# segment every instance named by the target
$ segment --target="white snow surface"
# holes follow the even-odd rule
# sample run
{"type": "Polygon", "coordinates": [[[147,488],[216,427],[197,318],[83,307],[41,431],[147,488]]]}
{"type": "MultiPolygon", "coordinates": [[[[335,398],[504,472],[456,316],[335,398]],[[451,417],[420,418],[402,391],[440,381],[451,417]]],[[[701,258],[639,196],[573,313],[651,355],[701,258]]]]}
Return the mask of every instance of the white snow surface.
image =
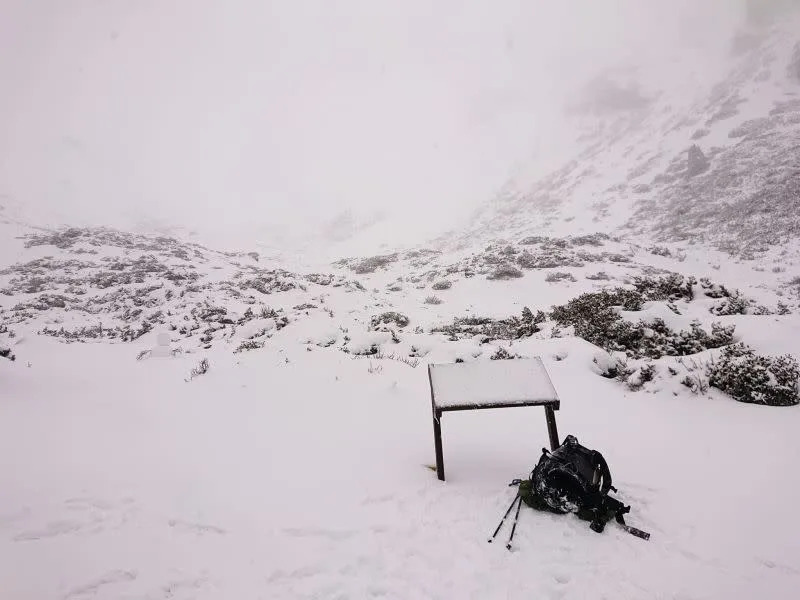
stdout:
{"type": "Polygon", "coordinates": [[[136,361],[130,345],[63,344],[35,336],[21,345],[33,359],[31,367],[0,361],[0,507],[0,586],[3,597],[18,600],[53,598],[638,598],[793,598],[800,580],[797,507],[800,491],[793,475],[800,445],[800,412],[739,404],[725,398],[630,393],[591,372],[592,346],[575,339],[530,341],[531,349],[542,355],[562,398],[559,429],[606,453],[622,499],[634,507],[627,522],[653,533],[646,543],[611,525],[599,536],[577,519],[522,510],[513,553],[486,541],[513,495],[507,481],[530,471],[547,439],[544,419],[535,408],[450,414],[444,429],[449,481],[441,484],[429,469],[433,454],[428,383],[424,369],[386,360],[380,373],[369,373],[364,362],[337,352],[310,352],[292,343],[242,355],[211,351],[209,373],[186,384],[183,378],[198,357],[184,354],[171,361],[136,361]],[[565,359],[550,359],[557,348],[565,359]]]}
{"type": "Polygon", "coordinates": [[[467,406],[479,406],[495,403],[518,404],[537,401],[557,401],[558,397],[540,357],[535,357],[530,359],[506,360],[484,360],[468,363],[436,364],[430,366],[430,376],[437,406],[442,407],[467,406]]]}

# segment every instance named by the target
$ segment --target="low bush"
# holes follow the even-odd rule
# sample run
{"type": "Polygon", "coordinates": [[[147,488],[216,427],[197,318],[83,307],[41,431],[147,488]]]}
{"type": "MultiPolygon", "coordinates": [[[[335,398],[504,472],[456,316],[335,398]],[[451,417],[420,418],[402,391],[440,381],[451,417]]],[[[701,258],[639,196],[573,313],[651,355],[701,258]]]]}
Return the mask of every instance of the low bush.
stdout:
{"type": "Polygon", "coordinates": [[[394,325],[400,328],[406,327],[410,322],[410,318],[401,313],[394,311],[389,311],[381,314],[372,316],[370,323],[370,329],[374,330],[378,330],[387,326],[394,325]]]}
{"type": "Polygon", "coordinates": [[[641,310],[643,299],[641,292],[616,288],[614,290],[583,294],[564,305],[554,307],[551,316],[558,325],[564,327],[572,326],[576,335],[608,351],[621,351],[633,358],[659,358],[663,356],[680,356],[692,354],[711,348],[716,348],[729,344],[733,341],[734,325],[724,326],[717,323],[712,324],[710,333],[706,332],[698,322],[694,322],[689,330],[676,332],[669,328],[662,319],[635,322],[627,321],[619,315],[617,307],[632,311],[641,310]]]}
{"type": "Polygon", "coordinates": [[[751,348],[744,344],[737,344],[728,347],[723,350],[719,359],[708,366],[709,384],[728,394],[738,401],[773,406],[788,406],[800,404],[800,366],[794,358],[788,355],[777,357],[758,355],[751,348]]]}
{"type": "Polygon", "coordinates": [[[432,329],[431,333],[447,333],[451,341],[479,336],[483,337],[484,341],[499,340],[513,340],[528,337],[540,331],[539,325],[546,320],[545,312],[539,311],[535,314],[527,307],[524,307],[521,317],[515,317],[499,320],[483,317],[468,317],[456,318],[453,323],[432,329]]]}
{"type": "Polygon", "coordinates": [[[494,269],[486,278],[490,280],[506,280],[523,277],[523,272],[519,269],[509,264],[503,264],[494,269]]]}
{"type": "Polygon", "coordinates": [[[566,281],[575,282],[576,280],[574,276],[570,273],[566,272],[550,272],[545,276],[545,281],[550,283],[555,282],[566,281]]]}
{"type": "Polygon", "coordinates": [[[740,295],[738,291],[731,295],[721,299],[710,308],[710,312],[718,316],[741,315],[747,314],[751,301],[740,295]]]}
{"type": "Polygon", "coordinates": [[[660,278],[648,277],[636,277],[633,284],[636,290],[641,294],[644,299],[653,301],[670,300],[676,301],[682,299],[689,301],[693,300],[694,296],[693,286],[698,282],[694,277],[685,277],[682,275],[675,273],[660,278]]]}

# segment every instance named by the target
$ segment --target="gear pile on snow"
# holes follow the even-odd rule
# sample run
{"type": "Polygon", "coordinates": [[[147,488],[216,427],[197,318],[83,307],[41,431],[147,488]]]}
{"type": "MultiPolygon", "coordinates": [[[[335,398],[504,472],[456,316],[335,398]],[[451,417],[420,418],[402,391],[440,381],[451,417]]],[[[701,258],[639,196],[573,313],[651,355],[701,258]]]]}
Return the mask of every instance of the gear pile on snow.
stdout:
{"type": "Polygon", "coordinates": [[[568,435],[561,446],[551,452],[544,448],[541,458],[528,479],[512,481],[511,485],[520,486],[517,495],[498,526],[489,542],[493,541],[515,504],[517,508],[514,523],[507,546],[510,550],[522,502],[535,509],[561,514],[573,513],[583,520],[590,521],[590,528],[597,533],[603,532],[606,523],[614,519],[624,530],[647,541],[651,534],[625,524],[624,517],[631,509],[608,494],[612,491],[616,492],[607,463],[601,453],[582,446],[574,436],[568,435]]]}

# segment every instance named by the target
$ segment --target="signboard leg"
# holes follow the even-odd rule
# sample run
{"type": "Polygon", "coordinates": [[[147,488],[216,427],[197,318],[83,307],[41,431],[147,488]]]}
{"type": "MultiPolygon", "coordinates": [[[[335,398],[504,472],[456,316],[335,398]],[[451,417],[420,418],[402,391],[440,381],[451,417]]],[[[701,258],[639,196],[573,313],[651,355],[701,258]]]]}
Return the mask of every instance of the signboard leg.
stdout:
{"type": "Polygon", "coordinates": [[[435,445],[436,463],[437,476],[440,481],[445,481],[445,477],[443,459],[443,455],[441,429],[441,421],[442,411],[434,411],[433,418],[434,440],[435,445]]]}
{"type": "Polygon", "coordinates": [[[560,446],[554,410],[551,406],[545,406],[545,412],[551,449],[554,450],[560,446]]]}

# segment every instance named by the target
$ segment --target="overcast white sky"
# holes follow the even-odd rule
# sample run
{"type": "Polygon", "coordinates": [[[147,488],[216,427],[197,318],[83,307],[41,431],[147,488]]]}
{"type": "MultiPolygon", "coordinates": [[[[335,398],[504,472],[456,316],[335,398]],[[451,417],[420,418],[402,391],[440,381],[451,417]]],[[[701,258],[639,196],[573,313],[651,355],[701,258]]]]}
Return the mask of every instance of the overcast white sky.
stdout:
{"type": "Polygon", "coordinates": [[[360,212],[397,209],[437,224],[491,197],[518,165],[546,164],[557,146],[560,110],[574,89],[602,67],[657,58],[676,45],[701,48],[710,29],[727,27],[740,10],[740,0],[394,0],[0,0],[0,195],[33,213],[56,214],[68,221],[122,224],[144,215],[190,227],[233,229],[264,223],[315,221],[351,207],[360,212]]]}

